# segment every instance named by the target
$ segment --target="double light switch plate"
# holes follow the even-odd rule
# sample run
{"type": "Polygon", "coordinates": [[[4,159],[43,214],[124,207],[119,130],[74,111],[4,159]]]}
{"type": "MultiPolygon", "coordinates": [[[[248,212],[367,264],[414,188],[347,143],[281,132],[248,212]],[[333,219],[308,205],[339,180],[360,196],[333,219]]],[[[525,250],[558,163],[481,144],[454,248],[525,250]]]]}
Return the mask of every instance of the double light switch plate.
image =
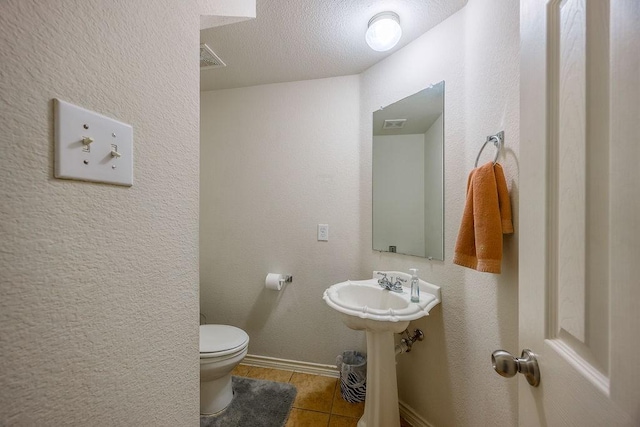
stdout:
{"type": "Polygon", "coordinates": [[[58,99],[54,99],[55,159],[55,177],[58,178],[107,183],[126,186],[133,186],[133,131],[132,126],[58,99]]]}

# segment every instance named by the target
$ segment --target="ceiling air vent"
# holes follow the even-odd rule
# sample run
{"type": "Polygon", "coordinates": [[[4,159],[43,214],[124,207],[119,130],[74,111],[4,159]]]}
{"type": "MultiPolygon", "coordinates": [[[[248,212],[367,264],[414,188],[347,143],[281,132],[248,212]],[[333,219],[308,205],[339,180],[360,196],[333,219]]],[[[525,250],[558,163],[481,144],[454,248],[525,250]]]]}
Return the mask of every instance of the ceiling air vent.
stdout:
{"type": "Polygon", "coordinates": [[[388,120],[384,120],[383,129],[402,129],[406,123],[407,119],[386,119],[388,120]]]}
{"type": "Polygon", "coordinates": [[[206,69],[226,67],[226,64],[205,44],[200,44],[200,70],[206,69]]]}

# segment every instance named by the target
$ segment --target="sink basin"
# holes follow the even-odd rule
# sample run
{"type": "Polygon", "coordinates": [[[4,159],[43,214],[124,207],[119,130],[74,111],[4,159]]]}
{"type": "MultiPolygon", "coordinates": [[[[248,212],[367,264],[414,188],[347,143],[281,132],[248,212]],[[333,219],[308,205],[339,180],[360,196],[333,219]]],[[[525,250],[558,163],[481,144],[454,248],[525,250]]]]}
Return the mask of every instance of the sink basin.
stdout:
{"type": "Polygon", "coordinates": [[[364,414],[358,422],[357,427],[400,427],[395,363],[394,332],[399,333],[407,329],[409,322],[428,315],[431,309],[441,302],[440,287],[420,280],[420,302],[410,302],[410,287],[403,287],[403,292],[395,292],[384,289],[378,283],[378,273],[385,273],[392,283],[398,278],[410,283],[411,276],[405,273],[392,271],[379,272],[374,270],[373,279],[355,281],[349,280],[331,286],[324,291],[323,300],[339,314],[347,327],[357,330],[365,330],[367,339],[367,387],[364,414]]]}
{"type": "MultiPolygon", "coordinates": [[[[387,330],[398,333],[406,329],[410,321],[415,320],[427,315],[434,306],[440,303],[440,288],[424,281],[420,280],[420,301],[416,303],[410,301],[410,288],[404,286],[402,294],[386,290],[379,286],[376,278],[372,279],[355,281],[350,280],[333,285],[324,292],[323,298],[329,306],[339,312],[343,321],[349,328],[357,330],[374,330],[378,331],[387,330]]],[[[405,280],[410,281],[410,275],[399,272],[384,272],[394,279],[398,277],[405,280]]]]}

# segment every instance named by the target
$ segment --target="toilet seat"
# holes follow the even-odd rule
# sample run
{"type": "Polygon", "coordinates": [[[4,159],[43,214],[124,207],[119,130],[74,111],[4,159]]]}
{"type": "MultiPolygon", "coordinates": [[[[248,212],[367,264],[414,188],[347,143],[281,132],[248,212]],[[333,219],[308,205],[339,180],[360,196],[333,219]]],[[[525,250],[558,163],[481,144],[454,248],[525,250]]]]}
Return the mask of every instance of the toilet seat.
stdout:
{"type": "Polygon", "coordinates": [[[200,358],[220,357],[235,353],[241,352],[248,346],[249,338],[245,331],[236,327],[227,325],[200,325],[200,358]]]}

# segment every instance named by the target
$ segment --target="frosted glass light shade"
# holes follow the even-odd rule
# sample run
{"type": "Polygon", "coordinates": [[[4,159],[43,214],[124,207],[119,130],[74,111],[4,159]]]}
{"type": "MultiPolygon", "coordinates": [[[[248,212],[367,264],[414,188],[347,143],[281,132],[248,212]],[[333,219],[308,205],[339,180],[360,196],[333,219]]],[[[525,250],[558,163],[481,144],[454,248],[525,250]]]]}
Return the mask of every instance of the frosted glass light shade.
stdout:
{"type": "Polygon", "coordinates": [[[402,30],[399,21],[399,16],[393,12],[383,12],[374,16],[369,22],[367,31],[365,37],[367,43],[374,51],[385,51],[394,47],[398,42],[402,35],[402,30]]]}

